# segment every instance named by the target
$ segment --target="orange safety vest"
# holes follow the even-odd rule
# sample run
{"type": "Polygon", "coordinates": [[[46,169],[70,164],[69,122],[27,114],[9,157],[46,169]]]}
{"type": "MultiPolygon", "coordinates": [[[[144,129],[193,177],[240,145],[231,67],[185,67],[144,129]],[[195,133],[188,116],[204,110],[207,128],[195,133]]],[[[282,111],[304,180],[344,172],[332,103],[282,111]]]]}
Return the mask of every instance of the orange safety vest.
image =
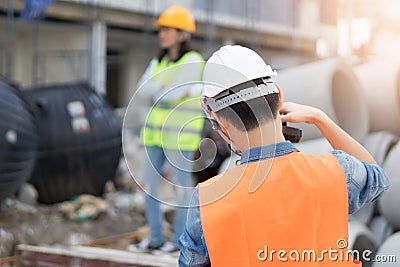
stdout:
{"type": "Polygon", "coordinates": [[[348,235],[348,199],[344,173],[333,155],[311,155],[294,152],[284,156],[238,166],[199,185],[200,217],[205,240],[212,267],[243,266],[362,266],[359,262],[353,262],[352,255],[347,249],[348,235]],[[249,187],[259,185],[255,190],[249,187]]]}

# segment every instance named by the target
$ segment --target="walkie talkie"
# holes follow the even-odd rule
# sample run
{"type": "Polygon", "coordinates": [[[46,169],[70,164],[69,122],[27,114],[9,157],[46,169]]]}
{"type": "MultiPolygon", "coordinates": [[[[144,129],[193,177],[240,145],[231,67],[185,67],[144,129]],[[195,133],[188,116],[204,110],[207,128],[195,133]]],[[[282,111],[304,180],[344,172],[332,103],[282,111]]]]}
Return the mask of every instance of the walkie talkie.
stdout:
{"type": "Polygon", "coordinates": [[[301,139],[302,135],[302,131],[301,129],[287,126],[287,124],[288,123],[284,122],[282,124],[282,131],[284,136],[286,140],[290,141],[293,143],[298,143],[301,139]]]}

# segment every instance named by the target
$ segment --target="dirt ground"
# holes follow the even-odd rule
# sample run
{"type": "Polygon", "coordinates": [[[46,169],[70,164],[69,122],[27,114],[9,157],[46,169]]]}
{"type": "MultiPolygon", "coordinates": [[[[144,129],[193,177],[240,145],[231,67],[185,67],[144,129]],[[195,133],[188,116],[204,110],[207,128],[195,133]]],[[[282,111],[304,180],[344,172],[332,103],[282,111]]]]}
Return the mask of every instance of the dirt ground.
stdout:
{"type": "Polygon", "coordinates": [[[143,210],[143,204],[141,198],[130,192],[117,192],[110,192],[97,200],[106,203],[104,211],[92,218],[69,218],[67,214],[61,211],[61,204],[56,204],[52,205],[30,204],[25,203],[15,198],[8,198],[1,203],[0,218],[0,257],[6,257],[14,254],[16,244],[42,245],[76,245],[102,238],[134,231],[140,227],[145,225],[146,221],[143,210]]]}

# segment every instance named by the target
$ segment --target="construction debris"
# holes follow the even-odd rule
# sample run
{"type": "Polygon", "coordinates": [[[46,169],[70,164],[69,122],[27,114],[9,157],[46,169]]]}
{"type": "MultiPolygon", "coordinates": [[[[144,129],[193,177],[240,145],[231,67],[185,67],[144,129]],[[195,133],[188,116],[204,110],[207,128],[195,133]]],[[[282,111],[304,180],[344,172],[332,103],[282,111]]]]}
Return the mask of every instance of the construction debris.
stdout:
{"type": "Polygon", "coordinates": [[[106,211],[108,206],[106,202],[102,199],[94,196],[88,195],[82,195],[70,201],[66,201],[58,205],[59,209],[62,213],[66,214],[70,220],[83,221],[91,220],[97,218],[101,213],[106,211]]]}

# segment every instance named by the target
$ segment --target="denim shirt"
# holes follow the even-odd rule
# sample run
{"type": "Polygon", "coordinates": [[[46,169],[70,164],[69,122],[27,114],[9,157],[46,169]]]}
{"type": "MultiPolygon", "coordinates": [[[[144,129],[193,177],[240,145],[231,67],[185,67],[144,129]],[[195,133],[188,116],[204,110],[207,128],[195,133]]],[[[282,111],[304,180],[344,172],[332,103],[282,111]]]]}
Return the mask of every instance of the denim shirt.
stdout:
{"type": "MultiPolygon", "coordinates": [[[[331,153],[338,161],[345,174],[348,194],[349,214],[353,213],[362,207],[365,203],[373,201],[388,188],[389,182],[383,169],[377,165],[363,162],[344,152],[339,150],[333,150],[331,153]]],[[[194,190],[191,201],[186,224],[185,229],[179,240],[180,249],[179,266],[211,266],[210,260],[203,233],[200,217],[200,213],[198,193],[198,186],[194,190]]],[[[298,150],[292,143],[287,141],[279,143],[261,147],[251,148],[243,153],[241,159],[241,164],[246,164],[262,160],[285,155],[298,150]]]]}

